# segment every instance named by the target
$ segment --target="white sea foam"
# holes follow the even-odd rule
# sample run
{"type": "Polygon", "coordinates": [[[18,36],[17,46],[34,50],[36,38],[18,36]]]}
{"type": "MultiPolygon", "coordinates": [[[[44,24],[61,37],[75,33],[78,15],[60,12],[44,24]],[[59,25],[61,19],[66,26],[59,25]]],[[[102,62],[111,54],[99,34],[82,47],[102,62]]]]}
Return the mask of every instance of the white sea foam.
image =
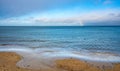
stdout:
{"type": "Polygon", "coordinates": [[[13,46],[0,46],[0,52],[15,52],[21,55],[22,57],[23,55],[23,59],[18,62],[17,64],[18,66],[26,68],[27,66],[27,68],[31,68],[40,69],[45,67],[50,68],[48,67],[51,66],[53,66],[54,63],[50,63],[52,62],[56,59],[63,58],[75,58],[83,60],[94,61],[109,62],[113,63],[118,62],[120,62],[120,56],[116,54],[111,53],[95,52],[79,51],[81,52],[69,50],[65,50],[65,48],[38,48],[34,49],[32,48],[28,48],[21,46],[11,45],[13,46]],[[50,65],[49,66],[46,66],[46,65],[50,65]]]}

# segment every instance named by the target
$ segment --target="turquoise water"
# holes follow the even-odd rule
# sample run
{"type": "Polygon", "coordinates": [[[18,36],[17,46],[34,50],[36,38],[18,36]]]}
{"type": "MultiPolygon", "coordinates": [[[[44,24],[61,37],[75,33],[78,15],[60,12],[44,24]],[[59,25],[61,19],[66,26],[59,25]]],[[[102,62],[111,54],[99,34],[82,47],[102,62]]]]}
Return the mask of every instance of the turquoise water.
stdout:
{"type": "Polygon", "coordinates": [[[89,52],[96,53],[108,54],[114,55],[120,57],[120,27],[101,27],[83,27],[73,26],[69,27],[57,26],[53,26],[49,27],[0,27],[0,45],[2,49],[2,46],[14,46],[12,45],[23,46],[29,48],[39,48],[39,51],[42,48],[47,48],[55,50],[54,48],[63,49],[61,50],[68,51],[74,51],[79,52],[83,51],[90,54],[89,52]]]}

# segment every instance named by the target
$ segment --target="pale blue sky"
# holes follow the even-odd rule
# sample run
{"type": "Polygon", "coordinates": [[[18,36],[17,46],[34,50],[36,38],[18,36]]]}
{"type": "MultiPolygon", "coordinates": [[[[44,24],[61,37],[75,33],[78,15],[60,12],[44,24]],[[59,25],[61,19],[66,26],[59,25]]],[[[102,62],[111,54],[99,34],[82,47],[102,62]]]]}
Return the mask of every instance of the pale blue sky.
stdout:
{"type": "Polygon", "coordinates": [[[120,25],[120,0],[0,0],[0,25],[3,26],[39,26],[75,26],[92,25],[120,25]]]}

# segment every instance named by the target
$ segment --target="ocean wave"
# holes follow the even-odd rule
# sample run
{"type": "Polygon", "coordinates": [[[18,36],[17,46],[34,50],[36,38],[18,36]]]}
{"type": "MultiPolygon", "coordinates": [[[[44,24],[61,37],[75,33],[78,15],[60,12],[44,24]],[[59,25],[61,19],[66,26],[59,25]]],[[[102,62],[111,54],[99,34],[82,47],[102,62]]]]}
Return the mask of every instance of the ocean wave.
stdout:
{"type": "Polygon", "coordinates": [[[68,50],[65,48],[29,48],[25,46],[16,45],[4,44],[5,45],[0,45],[0,52],[5,51],[15,52],[21,54],[20,52],[24,53],[29,52],[31,54],[37,54],[39,56],[46,56],[52,58],[50,57],[58,58],[71,57],[75,58],[89,60],[94,61],[98,61],[113,62],[120,62],[120,54],[115,53],[111,52],[106,51],[108,52],[102,51],[104,52],[100,51],[93,51],[95,52],[87,50],[82,50],[81,48],[81,51],[77,51],[68,49],[68,50]]]}
{"type": "Polygon", "coordinates": [[[82,60],[88,61],[92,62],[91,61],[101,62],[116,63],[120,62],[120,55],[118,54],[117,54],[110,52],[93,52],[86,50],[77,51],[73,50],[67,50],[64,48],[31,48],[24,46],[16,45],[12,45],[8,44],[10,45],[0,45],[0,52],[13,52],[17,53],[23,57],[24,58],[20,60],[17,64],[17,66],[25,68],[38,69],[40,69],[46,67],[46,65],[50,65],[51,66],[55,63],[50,63],[57,59],[68,58],[74,58],[82,60]],[[30,65],[29,67],[26,65],[30,65]]]}
{"type": "Polygon", "coordinates": [[[47,42],[47,40],[0,40],[1,41],[2,41],[5,42],[3,41],[8,42],[47,42]]]}

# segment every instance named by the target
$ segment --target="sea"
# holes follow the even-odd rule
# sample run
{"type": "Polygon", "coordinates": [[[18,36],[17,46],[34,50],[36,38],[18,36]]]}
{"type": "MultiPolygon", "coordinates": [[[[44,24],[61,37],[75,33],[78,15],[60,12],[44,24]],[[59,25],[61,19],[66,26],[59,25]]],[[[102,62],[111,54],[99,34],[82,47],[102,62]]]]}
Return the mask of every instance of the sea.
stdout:
{"type": "MultiPolygon", "coordinates": [[[[120,26],[1,26],[0,29],[0,51],[17,51],[15,52],[21,51],[25,52],[29,51],[38,54],[42,54],[40,53],[43,52],[45,53],[42,55],[46,55],[48,57],[58,57],[56,58],[63,57],[72,57],[80,59],[95,61],[101,61],[116,62],[120,62],[120,26]]],[[[40,55],[36,55],[38,56],[40,55]]]]}

